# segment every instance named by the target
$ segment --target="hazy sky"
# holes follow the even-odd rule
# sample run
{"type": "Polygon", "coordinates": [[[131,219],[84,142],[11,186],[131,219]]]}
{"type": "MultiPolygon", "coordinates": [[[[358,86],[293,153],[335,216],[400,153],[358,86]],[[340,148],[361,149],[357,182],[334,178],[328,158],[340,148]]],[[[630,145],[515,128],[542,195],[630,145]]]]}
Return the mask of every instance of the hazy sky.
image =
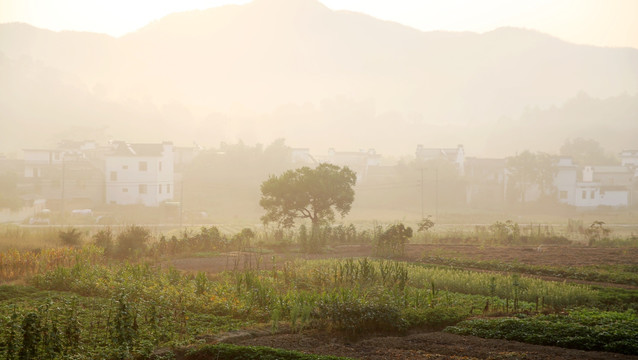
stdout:
{"type": "MultiPolygon", "coordinates": [[[[381,19],[394,21],[426,31],[433,30],[443,30],[485,32],[501,26],[513,26],[538,30],[575,43],[608,46],[627,46],[638,48],[638,0],[338,0],[321,0],[323,4],[334,10],[348,10],[365,13],[381,19]]],[[[0,0],[0,23],[13,22],[24,22],[39,27],[55,30],[73,30],[98,32],[118,36],[131,32],[152,21],[174,12],[215,7],[227,4],[242,4],[250,2],[245,0],[24,0],[0,0]]]]}

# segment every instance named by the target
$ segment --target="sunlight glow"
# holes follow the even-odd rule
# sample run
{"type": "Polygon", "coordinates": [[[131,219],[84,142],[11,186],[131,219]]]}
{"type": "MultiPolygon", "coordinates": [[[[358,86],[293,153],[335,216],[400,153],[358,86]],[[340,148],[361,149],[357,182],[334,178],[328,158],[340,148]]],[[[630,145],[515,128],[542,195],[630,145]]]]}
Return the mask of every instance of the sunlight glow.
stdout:
{"type": "MultiPolygon", "coordinates": [[[[537,30],[575,43],[605,46],[629,46],[638,48],[638,0],[486,0],[481,1],[465,0],[396,0],[391,2],[383,0],[321,0],[324,5],[334,10],[345,10],[364,13],[382,19],[396,22],[425,31],[439,30],[485,32],[504,26],[520,27],[537,30]]],[[[87,0],[5,0],[0,3],[0,23],[13,22],[23,22],[39,27],[55,30],[69,30],[99,32],[119,36],[136,30],[171,13],[199,9],[205,9],[230,4],[246,4],[249,0],[189,0],[179,1],[159,0],[155,1],[139,0],[130,1],[120,0],[105,1],[87,0]]],[[[309,0],[288,0],[293,1],[313,1],[309,0]]]]}

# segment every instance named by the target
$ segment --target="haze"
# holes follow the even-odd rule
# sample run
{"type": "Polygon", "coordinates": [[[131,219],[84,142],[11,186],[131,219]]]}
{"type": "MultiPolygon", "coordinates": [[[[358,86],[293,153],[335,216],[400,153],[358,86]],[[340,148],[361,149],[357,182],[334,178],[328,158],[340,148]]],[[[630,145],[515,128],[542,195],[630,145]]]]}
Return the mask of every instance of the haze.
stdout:
{"type": "MultiPolygon", "coordinates": [[[[638,3],[631,0],[569,0],[511,1],[503,0],[473,1],[462,0],[444,1],[418,1],[404,0],[396,1],[326,0],[321,3],[334,10],[345,10],[367,14],[380,19],[392,21],[424,31],[438,30],[484,32],[503,26],[510,26],[534,29],[574,43],[594,45],[638,48],[638,3]]],[[[215,7],[230,4],[245,4],[250,1],[206,0],[166,1],[124,1],[118,0],[106,2],[96,1],[63,0],[54,2],[43,0],[30,0],[22,1],[10,0],[0,3],[0,23],[23,22],[39,27],[58,31],[63,30],[87,31],[119,36],[132,32],[152,21],[158,20],[171,13],[215,7]]]]}
{"type": "Polygon", "coordinates": [[[316,354],[378,359],[487,358],[636,359],[638,347],[638,0],[369,0],[208,0],[158,1],[0,0],[0,345],[0,359],[107,359],[328,358],[316,354]]]}
{"type": "MultiPolygon", "coordinates": [[[[6,159],[22,159],[28,149],[57,149],[62,141],[91,141],[101,147],[120,142],[158,144],[169,141],[175,146],[207,151],[209,162],[221,161],[214,154],[238,151],[247,163],[258,161],[264,149],[274,149],[270,154],[305,154],[307,161],[261,168],[239,192],[246,194],[245,205],[257,212],[259,183],[271,173],[323,160],[356,167],[337,156],[367,156],[374,166],[390,167],[390,174],[378,175],[399,184],[410,184],[412,190],[397,196],[369,193],[371,209],[391,197],[402,198],[418,213],[419,202],[412,201],[414,182],[420,173],[400,172],[402,164],[416,169],[420,149],[437,150],[448,158],[462,147],[464,158],[499,159],[504,168],[504,159],[525,152],[580,156],[562,150],[572,142],[585,144],[596,153],[576,165],[621,164],[620,152],[638,148],[638,49],[629,47],[635,39],[635,2],[615,1],[501,2],[430,2],[395,3],[383,2],[321,2],[314,0],[258,0],[239,4],[191,2],[180,3],[154,2],[152,7],[120,2],[96,5],[89,2],[56,2],[55,8],[44,2],[3,2],[2,21],[21,20],[28,23],[0,23],[0,151],[6,159]]],[[[461,178],[471,168],[462,160],[454,164],[461,178]]],[[[469,203],[469,196],[449,199],[451,204],[469,203]]],[[[468,193],[461,186],[449,189],[449,194],[468,193]]],[[[199,190],[193,190],[193,200],[200,201],[199,190]]],[[[201,203],[197,207],[208,210],[210,203],[201,203]]],[[[236,176],[226,180],[238,184],[236,176]]],[[[201,168],[213,166],[203,161],[201,168]]]]}

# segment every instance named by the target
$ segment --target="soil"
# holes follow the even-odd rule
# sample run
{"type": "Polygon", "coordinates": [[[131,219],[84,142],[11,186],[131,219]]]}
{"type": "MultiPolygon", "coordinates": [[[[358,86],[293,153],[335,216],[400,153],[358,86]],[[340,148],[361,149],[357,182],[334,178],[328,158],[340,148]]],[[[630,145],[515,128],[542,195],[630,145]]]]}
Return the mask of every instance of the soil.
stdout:
{"type": "Polygon", "coordinates": [[[316,354],[341,356],[359,359],[384,360],[389,359],[494,359],[505,360],[524,359],[528,360],[563,359],[583,360],[632,359],[637,360],[638,356],[633,356],[602,352],[586,351],[528,344],[512,341],[489,339],[484,339],[472,336],[462,336],[440,332],[425,332],[415,333],[403,336],[379,335],[353,341],[347,340],[332,333],[311,332],[300,334],[281,334],[261,336],[236,341],[229,339],[224,341],[240,345],[265,346],[316,354]]]}
{"type": "MultiPolygon", "coordinates": [[[[225,336],[221,341],[244,345],[259,345],[318,354],[344,356],[359,359],[522,359],[530,360],[543,359],[633,359],[638,360],[638,356],[599,352],[594,352],[535,345],[503,340],[485,339],[469,336],[460,336],[441,332],[415,331],[407,335],[380,334],[354,340],[348,339],[333,333],[312,330],[297,334],[284,330],[272,335],[267,331],[242,332],[240,336],[225,336]]],[[[576,266],[602,264],[623,264],[638,265],[638,249],[576,247],[572,246],[512,247],[486,247],[470,245],[439,245],[409,244],[406,248],[404,260],[418,262],[425,256],[437,256],[481,260],[495,260],[534,265],[576,266]]],[[[347,245],[335,247],[330,253],[308,255],[291,252],[282,252],[263,254],[227,253],[207,258],[189,258],[172,260],[170,264],[185,271],[204,271],[212,274],[228,270],[253,268],[270,269],[281,266],[285,261],[296,259],[338,258],[372,256],[372,248],[368,245],[347,245]]]]}

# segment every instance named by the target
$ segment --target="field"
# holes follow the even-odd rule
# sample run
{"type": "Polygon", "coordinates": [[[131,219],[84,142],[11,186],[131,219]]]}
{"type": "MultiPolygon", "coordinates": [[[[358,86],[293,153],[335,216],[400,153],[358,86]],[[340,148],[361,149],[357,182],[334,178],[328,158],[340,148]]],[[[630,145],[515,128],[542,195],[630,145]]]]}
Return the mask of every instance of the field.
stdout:
{"type": "Polygon", "coordinates": [[[51,248],[36,250],[7,250],[0,253],[0,296],[0,359],[187,359],[248,358],[304,358],[300,353],[371,359],[638,359],[638,247],[629,246],[540,245],[455,243],[402,244],[399,252],[380,252],[380,234],[340,229],[328,232],[318,251],[303,251],[304,235],[285,238],[244,230],[227,236],[213,227],[168,238],[135,226],[116,234],[101,232],[72,246],[61,246],[56,240],[51,248]],[[242,346],[237,348],[205,345],[223,343],[242,346]],[[144,241],[143,246],[130,241],[136,236],[144,241]]]}

